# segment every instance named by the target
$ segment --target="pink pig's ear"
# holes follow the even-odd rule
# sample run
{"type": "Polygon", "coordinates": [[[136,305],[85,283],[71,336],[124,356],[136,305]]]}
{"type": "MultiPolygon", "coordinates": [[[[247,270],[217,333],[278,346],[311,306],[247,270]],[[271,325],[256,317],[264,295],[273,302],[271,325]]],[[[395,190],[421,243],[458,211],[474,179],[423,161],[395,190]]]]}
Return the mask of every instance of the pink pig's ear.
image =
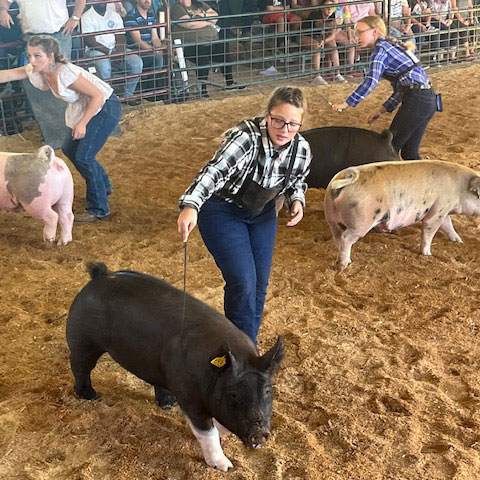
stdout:
{"type": "Polygon", "coordinates": [[[43,157],[50,163],[54,157],[54,150],[51,146],[47,145],[43,145],[38,151],[38,155],[43,157]]]}
{"type": "Polygon", "coordinates": [[[469,183],[469,190],[475,192],[479,198],[480,196],[480,176],[475,176],[473,177],[472,177],[469,183]]]}

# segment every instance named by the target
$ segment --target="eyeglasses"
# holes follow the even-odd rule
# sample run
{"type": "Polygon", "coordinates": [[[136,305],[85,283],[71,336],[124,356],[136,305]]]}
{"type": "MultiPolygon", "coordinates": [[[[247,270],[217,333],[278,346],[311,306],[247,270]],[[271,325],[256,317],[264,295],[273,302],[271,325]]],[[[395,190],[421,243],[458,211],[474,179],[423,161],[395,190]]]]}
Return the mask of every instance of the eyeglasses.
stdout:
{"type": "Polygon", "coordinates": [[[362,30],[354,30],[354,32],[353,32],[356,37],[359,37],[357,36],[361,35],[366,32],[375,28],[376,27],[372,27],[362,30]]]}
{"type": "Polygon", "coordinates": [[[269,112],[271,120],[271,124],[273,128],[278,129],[283,129],[286,125],[288,131],[298,131],[302,125],[301,123],[293,122],[286,122],[282,119],[281,118],[273,117],[270,112],[269,112]]]}

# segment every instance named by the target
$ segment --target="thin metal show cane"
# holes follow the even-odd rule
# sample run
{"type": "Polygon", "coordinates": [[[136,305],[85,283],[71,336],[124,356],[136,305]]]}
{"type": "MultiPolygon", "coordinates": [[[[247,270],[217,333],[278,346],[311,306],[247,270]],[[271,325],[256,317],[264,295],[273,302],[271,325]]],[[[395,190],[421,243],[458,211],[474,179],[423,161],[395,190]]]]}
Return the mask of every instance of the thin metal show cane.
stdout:
{"type": "Polygon", "coordinates": [[[187,241],[183,241],[184,257],[184,276],[183,293],[184,291],[183,299],[182,318],[180,342],[181,340],[181,349],[183,355],[184,353],[184,328],[186,309],[186,298],[187,292],[186,294],[187,266],[187,241]]]}
{"type": "MultiPolygon", "coordinates": [[[[332,107],[333,105],[326,97],[320,94],[317,94],[321,99],[325,101],[328,105],[332,107]]],[[[340,109],[337,109],[338,112],[342,112],[344,110],[340,109]]]]}
{"type": "Polygon", "coordinates": [[[184,292],[183,301],[182,322],[182,334],[183,332],[183,326],[185,318],[186,304],[186,292],[187,270],[187,241],[183,241],[184,255],[184,275],[183,294],[184,292]]]}

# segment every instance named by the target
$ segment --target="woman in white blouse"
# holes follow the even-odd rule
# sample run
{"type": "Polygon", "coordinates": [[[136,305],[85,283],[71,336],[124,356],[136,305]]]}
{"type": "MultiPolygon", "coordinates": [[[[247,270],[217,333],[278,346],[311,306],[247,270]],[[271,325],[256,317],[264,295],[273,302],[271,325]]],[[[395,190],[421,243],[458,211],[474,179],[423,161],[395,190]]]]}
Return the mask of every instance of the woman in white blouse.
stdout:
{"type": "Polygon", "coordinates": [[[86,181],[86,214],[74,216],[76,222],[92,222],[110,217],[108,196],[112,191],[110,180],[104,169],[97,160],[96,156],[121,118],[121,107],[118,97],[113,94],[113,89],[105,82],[82,68],[67,62],[61,53],[57,41],[52,37],[44,35],[30,37],[27,47],[29,64],[18,68],[0,71],[0,83],[29,78],[33,86],[42,90],[50,90],[54,96],[68,102],[65,116],[66,124],[71,130],[62,147],[62,151],[71,161],[86,181]]]}

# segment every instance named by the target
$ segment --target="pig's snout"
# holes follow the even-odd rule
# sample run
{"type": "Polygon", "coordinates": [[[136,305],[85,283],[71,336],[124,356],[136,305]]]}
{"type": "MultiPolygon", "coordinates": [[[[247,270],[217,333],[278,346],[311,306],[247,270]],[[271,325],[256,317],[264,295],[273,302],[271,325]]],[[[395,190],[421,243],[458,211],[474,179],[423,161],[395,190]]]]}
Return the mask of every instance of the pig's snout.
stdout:
{"type": "Polygon", "coordinates": [[[249,435],[248,440],[248,445],[253,448],[261,448],[266,442],[270,435],[270,431],[259,423],[258,421],[258,425],[256,425],[255,431],[249,435]]]}

